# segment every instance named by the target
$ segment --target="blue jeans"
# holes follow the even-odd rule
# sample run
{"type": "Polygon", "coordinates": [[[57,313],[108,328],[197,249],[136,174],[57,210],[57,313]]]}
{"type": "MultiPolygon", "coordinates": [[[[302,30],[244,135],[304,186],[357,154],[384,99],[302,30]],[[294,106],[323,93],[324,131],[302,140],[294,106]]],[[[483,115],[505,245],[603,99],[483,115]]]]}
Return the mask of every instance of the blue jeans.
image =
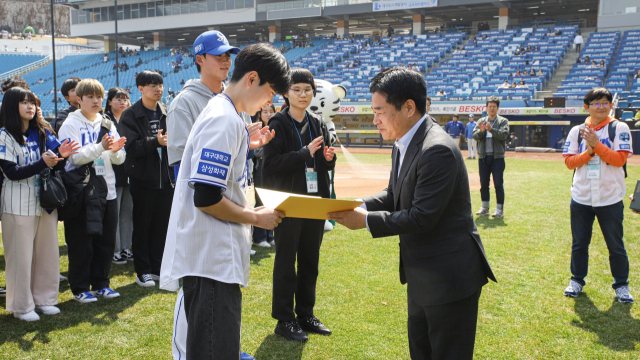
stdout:
{"type": "Polygon", "coordinates": [[[612,205],[599,207],[588,206],[577,203],[572,199],[570,207],[571,211],[571,225],[573,242],[572,246],[571,267],[572,279],[584,287],[585,283],[584,279],[588,272],[588,250],[592,236],[593,224],[596,216],[609,251],[609,259],[611,271],[614,281],[612,287],[616,289],[628,285],[629,263],[623,240],[623,228],[624,206],[622,201],[612,205]]]}
{"type": "Polygon", "coordinates": [[[261,242],[266,241],[270,242],[274,240],[274,232],[273,230],[269,230],[253,226],[253,243],[257,244],[261,242]]]}

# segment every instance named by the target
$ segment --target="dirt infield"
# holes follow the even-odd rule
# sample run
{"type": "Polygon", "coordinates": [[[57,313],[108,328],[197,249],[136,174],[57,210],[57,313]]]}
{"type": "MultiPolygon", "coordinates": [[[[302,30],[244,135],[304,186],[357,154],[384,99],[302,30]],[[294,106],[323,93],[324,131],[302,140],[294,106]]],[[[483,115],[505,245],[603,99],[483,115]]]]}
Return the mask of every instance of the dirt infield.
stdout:
{"type": "MultiPolygon", "coordinates": [[[[335,187],[338,198],[357,198],[374,194],[387,187],[391,168],[390,166],[382,165],[360,165],[338,164],[336,167],[335,187]]],[[[506,158],[554,161],[565,161],[561,153],[536,153],[514,152],[506,152],[506,158]]],[[[365,148],[349,147],[349,152],[353,154],[387,154],[391,156],[392,148],[365,148]]],[[[480,186],[478,175],[469,177],[470,186],[471,190],[478,190],[480,186]]],[[[631,156],[628,160],[628,165],[640,165],[640,156],[631,156]]],[[[336,148],[336,153],[342,153],[341,148],[336,148]]],[[[466,150],[463,150],[463,154],[466,155],[466,150]]]]}

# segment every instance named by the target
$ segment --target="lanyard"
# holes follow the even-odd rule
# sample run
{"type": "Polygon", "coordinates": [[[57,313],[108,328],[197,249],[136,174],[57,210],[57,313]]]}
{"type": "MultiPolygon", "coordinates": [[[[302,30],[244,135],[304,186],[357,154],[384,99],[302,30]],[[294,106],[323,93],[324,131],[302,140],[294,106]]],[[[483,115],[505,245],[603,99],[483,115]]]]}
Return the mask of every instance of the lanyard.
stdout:
{"type": "MultiPolygon", "coordinates": [[[[295,130],[298,135],[300,141],[301,147],[304,147],[301,137],[301,136],[293,119],[289,112],[287,112],[287,113],[291,120],[295,130]]],[[[305,112],[305,118],[309,127],[310,138],[313,142],[313,135],[311,125],[308,119],[308,117],[306,111],[305,112]]],[[[315,152],[313,156],[314,164],[314,171],[316,168],[316,163],[315,152]]],[[[305,162],[305,166],[306,168],[306,164],[305,162]]]]}

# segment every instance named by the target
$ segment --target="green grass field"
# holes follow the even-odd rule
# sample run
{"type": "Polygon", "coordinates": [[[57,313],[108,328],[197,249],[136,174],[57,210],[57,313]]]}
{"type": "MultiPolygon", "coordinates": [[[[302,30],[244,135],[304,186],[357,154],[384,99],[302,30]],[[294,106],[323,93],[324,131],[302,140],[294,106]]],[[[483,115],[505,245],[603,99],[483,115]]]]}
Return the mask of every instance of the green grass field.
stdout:
{"type": "MultiPolygon", "coordinates": [[[[501,220],[482,218],[476,220],[488,257],[499,282],[485,285],[481,299],[475,356],[479,359],[640,359],[640,312],[637,305],[626,305],[615,302],[606,246],[599,230],[595,230],[590,255],[590,270],[584,294],[575,300],[561,296],[570,276],[569,270],[571,238],[569,212],[571,172],[560,162],[508,159],[505,175],[506,201],[506,217],[501,220]]],[[[242,342],[243,350],[261,359],[409,359],[406,332],[406,290],[398,281],[398,237],[373,240],[366,231],[350,232],[339,225],[335,230],[326,234],[322,248],[317,294],[316,315],[335,333],[328,337],[310,335],[307,344],[288,343],[272,333],[276,322],[270,316],[271,284],[274,250],[260,248],[252,258],[250,284],[243,292],[243,319],[242,342]]],[[[122,294],[121,298],[85,305],[74,302],[67,283],[61,285],[59,300],[62,313],[33,323],[18,321],[5,311],[5,300],[0,298],[0,359],[56,359],[89,357],[99,359],[167,359],[171,357],[170,344],[175,293],[141,288],[134,284],[133,264],[112,267],[112,287],[122,294]]],[[[639,272],[640,254],[640,216],[626,210],[625,239],[631,266],[631,292],[640,300],[639,272]]],[[[389,155],[354,155],[365,164],[391,164],[389,155]]],[[[640,167],[628,166],[627,193],[631,192],[640,176],[640,167]]],[[[60,246],[62,274],[67,273],[66,247],[60,246]]],[[[469,176],[477,176],[477,163],[468,160],[469,176]]],[[[479,190],[472,191],[474,211],[480,206],[479,190]]],[[[3,270],[0,274],[0,284],[5,284],[3,270]]],[[[0,256],[0,269],[4,269],[4,258],[0,256]]],[[[63,232],[60,232],[60,245],[64,244],[63,232]]]]}

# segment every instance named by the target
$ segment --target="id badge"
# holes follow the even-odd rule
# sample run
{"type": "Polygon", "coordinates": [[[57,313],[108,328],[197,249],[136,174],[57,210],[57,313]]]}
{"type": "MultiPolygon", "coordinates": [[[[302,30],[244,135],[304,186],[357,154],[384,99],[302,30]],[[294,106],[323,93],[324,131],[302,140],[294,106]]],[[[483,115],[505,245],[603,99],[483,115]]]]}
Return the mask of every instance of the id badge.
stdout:
{"type": "Polygon", "coordinates": [[[106,168],[104,163],[104,159],[100,158],[94,160],[94,165],[96,173],[96,175],[106,176],[106,168]]]}
{"type": "Polygon", "coordinates": [[[247,186],[245,190],[245,194],[247,199],[248,206],[252,208],[255,207],[256,202],[255,193],[255,188],[253,184],[247,186]]]}
{"type": "Polygon", "coordinates": [[[587,179],[600,179],[600,172],[601,164],[600,157],[596,156],[590,160],[587,164],[587,179]]]}
{"type": "Polygon", "coordinates": [[[305,174],[306,178],[307,190],[308,193],[317,193],[318,191],[318,176],[317,172],[315,172],[313,168],[307,168],[305,174]]]}
{"type": "Polygon", "coordinates": [[[41,186],[41,179],[40,175],[36,175],[35,178],[35,196],[38,197],[40,196],[41,186]]]}

